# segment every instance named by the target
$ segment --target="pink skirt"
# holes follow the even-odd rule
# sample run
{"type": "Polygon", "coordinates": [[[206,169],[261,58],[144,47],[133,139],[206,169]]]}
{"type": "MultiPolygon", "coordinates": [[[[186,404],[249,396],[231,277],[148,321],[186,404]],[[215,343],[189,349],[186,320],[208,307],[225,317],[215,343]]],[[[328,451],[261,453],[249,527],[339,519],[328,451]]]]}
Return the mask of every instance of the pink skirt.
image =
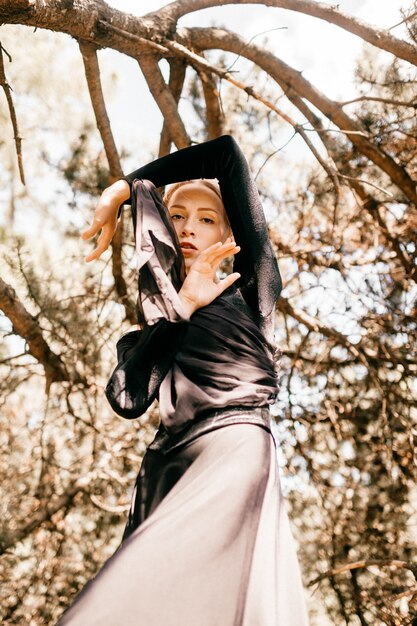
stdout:
{"type": "Polygon", "coordinates": [[[202,435],[190,443],[165,455],[155,450],[147,450],[133,496],[131,511],[123,542],[93,580],[89,582],[57,623],[61,626],[308,626],[305,596],[294,544],[279,483],[275,444],[271,433],[263,427],[252,424],[232,424],[202,435]]]}

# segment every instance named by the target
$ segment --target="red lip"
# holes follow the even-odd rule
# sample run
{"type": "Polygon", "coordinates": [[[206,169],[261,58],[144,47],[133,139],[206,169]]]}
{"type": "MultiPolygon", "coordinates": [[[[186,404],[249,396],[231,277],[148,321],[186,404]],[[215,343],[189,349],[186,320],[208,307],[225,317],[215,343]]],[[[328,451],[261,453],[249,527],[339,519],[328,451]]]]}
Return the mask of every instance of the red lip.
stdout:
{"type": "Polygon", "coordinates": [[[186,241],[184,241],[180,243],[180,247],[184,249],[192,249],[197,250],[197,248],[193,243],[186,241]]]}

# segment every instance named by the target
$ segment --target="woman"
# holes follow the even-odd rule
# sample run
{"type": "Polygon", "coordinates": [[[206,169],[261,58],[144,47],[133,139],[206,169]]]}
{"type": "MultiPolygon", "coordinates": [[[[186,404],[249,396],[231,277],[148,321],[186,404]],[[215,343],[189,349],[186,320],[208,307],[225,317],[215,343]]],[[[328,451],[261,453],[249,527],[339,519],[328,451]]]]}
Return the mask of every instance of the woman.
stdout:
{"type": "Polygon", "coordinates": [[[273,308],[282,286],[256,187],[243,154],[231,136],[223,137],[181,150],[142,167],[106,190],[99,203],[92,226],[82,234],[87,239],[102,229],[97,248],[86,260],[97,258],[107,248],[116,227],[118,209],[121,203],[131,201],[139,268],[138,316],[142,328],[125,334],[117,343],[118,363],[107,384],[106,395],[113,409],[128,420],[142,415],[157,397],[162,424],[144,457],[134,491],[131,509],[121,545],[61,619],[59,625],[234,626],[305,626],[308,621],[301,578],[278,479],[275,444],[270,429],[269,405],[276,399],[277,385],[273,343],[273,308]],[[234,273],[221,280],[216,276],[221,262],[234,253],[234,273]],[[165,206],[155,187],[181,182],[170,189],[165,206]]]}

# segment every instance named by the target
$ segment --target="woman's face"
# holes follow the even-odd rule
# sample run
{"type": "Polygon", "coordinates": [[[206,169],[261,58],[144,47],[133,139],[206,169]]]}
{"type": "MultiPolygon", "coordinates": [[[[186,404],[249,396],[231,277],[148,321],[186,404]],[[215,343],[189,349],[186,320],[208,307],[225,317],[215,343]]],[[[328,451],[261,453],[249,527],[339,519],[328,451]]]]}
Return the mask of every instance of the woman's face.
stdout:
{"type": "Polygon", "coordinates": [[[224,242],[232,234],[222,201],[215,192],[205,185],[198,182],[192,182],[178,188],[169,199],[168,208],[178,237],[185,261],[185,267],[187,271],[199,254],[210,246],[220,241],[224,242]]]}

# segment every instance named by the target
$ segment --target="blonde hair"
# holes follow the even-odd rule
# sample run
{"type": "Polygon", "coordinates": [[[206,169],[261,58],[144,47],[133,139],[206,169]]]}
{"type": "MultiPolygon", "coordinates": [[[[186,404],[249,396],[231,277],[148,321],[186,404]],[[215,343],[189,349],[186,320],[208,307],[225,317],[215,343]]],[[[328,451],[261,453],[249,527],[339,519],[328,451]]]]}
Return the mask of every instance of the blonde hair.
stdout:
{"type": "Polygon", "coordinates": [[[200,183],[204,185],[216,193],[216,194],[220,199],[223,202],[219,185],[216,179],[193,179],[179,182],[172,184],[163,196],[163,200],[166,205],[168,205],[170,199],[177,189],[185,185],[193,183],[200,183]]]}

